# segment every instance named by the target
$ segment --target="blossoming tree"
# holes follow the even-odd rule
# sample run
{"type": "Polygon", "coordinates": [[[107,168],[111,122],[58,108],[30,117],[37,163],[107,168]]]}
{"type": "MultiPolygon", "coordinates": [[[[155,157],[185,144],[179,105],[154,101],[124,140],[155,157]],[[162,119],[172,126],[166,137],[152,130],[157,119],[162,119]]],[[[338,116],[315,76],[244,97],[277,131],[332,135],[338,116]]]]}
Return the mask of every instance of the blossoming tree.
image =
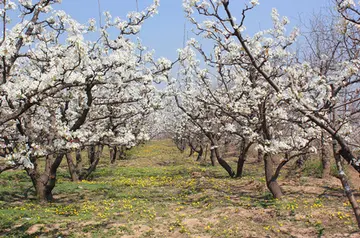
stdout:
{"type": "MultiPolygon", "coordinates": [[[[306,145],[323,130],[333,139],[335,156],[339,171],[339,175],[352,206],[359,222],[359,209],[348,185],[346,177],[341,165],[340,156],[350,164],[356,170],[360,173],[360,161],[354,155],[354,149],[358,146],[352,132],[352,119],[359,112],[355,109],[352,113],[339,116],[335,110],[339,108],[357,102],[358,98],[347,98],[340,100],[340,95],[344,90],[356,87],[359,80],[359,62],[357,56],[349,58],[348,60],[336,63],[334,70],[323,76],[320,69],[297,57],[290,47],[298,35],[297,28],[286,36],[285,28],[289,21],[286,17],[281,18],[275,9],[272,11],[273,29],[258,32],[252,36],[246,35],[246,15],[260,3],[256,0],[251,0],[239,14],[240,18],[237,20],[235,16],[236,12],[231,7],[233,2],[229,0],[185,0],[184,5],[188,18],[194,25],[198,34],[213,42],[215,52],[210,54],[208,50],[192,44],[202,56],[206,55],[205,62],[225,68],[230,65],[234,67],[238,78],[255,78],[254,88],[244,89],[250,94],[254,92],[260,95],[257,105],[260,105],[258,112],[260,125],[260,144],[264,149],[265,170],[266,174],[271,173],[267,168],[267,156],[271,154],[271,147],[279,152],[292,147],[288,143],[281,143],[281,138],[286,138],[288,134],[279,137],[280,140],[275,140],[277,132],[276,128],[283,127],[281,122],[285,119],[294,130],[290,134],[294,139],[294,145],[306,145]],[[200,15],[203,21],[197,20],[196,14],[200,15]]],[[[353,25],[357,26],[357,16],[356,4],[352,1],[338,1],[339,11],[347,22],[345,26],[353,25]]],[[[271,191],[271,185],[276,186],[271,176],[266,175],[267,185],[271,191]]],[[[354,32],[345,36],[351,41],[356,40],[354,32]]],[[[219,73],[231,75],[232,71],[228,70],[223,70],[219,73]]],[[[224,107],[224,100],[216,102],[224,107]]],[[[238,86],[238,90],[243,89],[238,86]]]]}
{"type": "MultiPolygon", "coordinates": [[[[144,11],[129,13],[127,21],[112,17],[106,12],[106,24],[97,31],[94,20],[90,20],[88,24],[82,25],[62,11],[53,10],[52,5],[61,2],[57,0],[15,1],[2,1],[1,18],[3,28],[0,48],[1,58],[0,112],[1,116],[0,123],[1,161],[1,172],[13,168],[24,168],[33,182],[39,200],[51,200],[56,180],[56,172],[64,156],[73,150],[90,146],[113,145],[133,146],[139,141],[147,139],[145,123],[141,122],[157,107],[156,92],[152,82],[164,80],[171,63],[164,59],[155,60],[139,42],[133,42],[130,36],[138,33],[142,24],[146,19],[155,14],[160,1],[156,1],[144,11]],[[86,35],[92,32],[98,32],[98,41],[88,41],[86,35]],[[113,27],[119,34],[112,38],[108,32],[113,27]],[[19,18],[9,18],[15,13],[20,13],[19,18]],[[40,161],[44,161],[45,167],[40,166],[40,161]]],[[[99,159],[95,159],[95,163],[90,166],[95,166],[99,159]]]]}

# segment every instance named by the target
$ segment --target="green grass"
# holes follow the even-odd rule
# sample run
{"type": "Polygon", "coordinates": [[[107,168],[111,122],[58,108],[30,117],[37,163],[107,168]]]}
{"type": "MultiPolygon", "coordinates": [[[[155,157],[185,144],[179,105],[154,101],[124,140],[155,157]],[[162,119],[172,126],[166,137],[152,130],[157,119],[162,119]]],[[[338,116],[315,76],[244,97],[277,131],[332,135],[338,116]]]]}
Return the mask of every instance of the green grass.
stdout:
{"type": "MultiPolygon", "coordinates": [[[[203,163],[197,163],[194,157],[188,158],[186,153],[181,154],[170,141],[153,141],[128,151],[128,159],[117,161],[116,165],[109,165],[109,158],[104,157],[89,181],[74,183],[70,181],[65,162],[59,170],[58,181],[54,192],[55,202],[47,204],[40,204],[35,200],[31,183],[23,171],[8,172],[0,175],[0,236],[13,237],[35,237],[39,236],[52,237],[120,237],[124,235],[135,237],[241,237],[248,235],[255,237],[289,237],[297,235],[300,230],[305,236],[315,237],[321,234],[327,237],[336,233],[346,234],[356,230],[356,224],[352,216],[351,207],[347,203],[336,180],[323,181],[317,178],[318,164],[307,165],[305,172],[308,177],[295,178],[281,177],[280,182],[286,194],[283,200],[274,200],[266,189],[262,171],[262,164],[252,162],[245,165],[244,177],[240,179],[231,179],[220,166],[213,167],[203,163]]],[[[234,158],[227,161],[235,168],[234,158]]]]}
{"type": "Polygon", "coordinates": [[[302,173],[304,176],[311,177],[321,178],[322,177],[322,173],[323,167],[321,160],[316,158],[317,159],[313,159],[313,158],[305,161],[305,162],[302,169],[302,173]]]}
{"type": "MultiPolygon", "coordinates": [[[[303,176],[320,178],[322,177],[323,165],[320,159],[318,158],[312,158],[304,162],[302,169],[302,174],[303,176]]],[[[335,164],[333,162],[330,166],[330,175],[335,177],[338,176],[338,172],[335,164]]],[[[346,167],[344,167],[344,168],[346,172],[346,167]]]]}

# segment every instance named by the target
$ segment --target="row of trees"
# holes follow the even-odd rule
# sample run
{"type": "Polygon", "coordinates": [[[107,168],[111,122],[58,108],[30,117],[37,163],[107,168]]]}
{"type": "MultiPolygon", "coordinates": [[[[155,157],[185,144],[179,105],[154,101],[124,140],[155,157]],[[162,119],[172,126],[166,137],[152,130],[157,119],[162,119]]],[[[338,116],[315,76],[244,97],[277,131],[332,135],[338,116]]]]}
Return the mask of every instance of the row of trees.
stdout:
{"type": "Polygon", "coordinates": [[[205,143],[210,144],[211,154],[228,173],[232,177],[241,177],[244,164],[250,147],[254,145],[263,161],[267,187],[275,198],[280,198],[283,194],[277,180],[283,166],[295,158],[317,152],[315,145],[320,144],[320,152],[323,156],[324,175],[328,174],[330,170],[326,144],[332,145],[332,150],[343,187],[353,207],[360,228],[360,210],[352,192],[343,168],[342,159],[351,165],[356,171],[360,172],[360,160],[355,155],[359,147],[357,132],[359,128],[359,62],[359,8],[353,1],[336,1],[337,14],[329,25],[324,21],[313,21],[310,25],[310,33],[303,35],[303,47],[296,48],[293,43],[300,38],[298,28],[286,35],[286,26],[290,21],[285,17],[281,17],[274,8],[271,14],[273,25],[271,29],[258,32],[252,36],[246,35],[246,17],[249,11],[253,11],[259,3],[255,0],[250,1],[241,12],[236,12],[230,0],[206,0],[202,1],[184,0],[184,7],[188,19],[193,25],[196,34],[202,37],[201,41],[191,38],[184,49],[179,50],[179,61],[181,65],[178,79],[169,83],[168,93],[174,97],[173,106],[179,109],[174,111],[179,123],[168,128],[181,149],[187,144],[196,149],[201,157],[205,143]],[[236,171],[223,158],[220,147],[230,140],[238,142],[239,156],[236,171]],[[283,159],[276,166],[271,158],[274,155],[282,155],[283,159]],[[210,42],[211,49],[204,46],[206,41],[210,42]]]}
{"type": "MultiPolygon", "coordinates": [[[[62,11],[56,11],[51,7],[60,0],[15,1],[11,0],[1,0],[3,8],[1,12],[2,35],[0,41],[0,159],[0,173],[8,169],[22,168],[26,170],[40,200],[51,200],[58,167],[65,157],[73,181],[86,179],[98,163],[104,146],[110,146],[113,161],[126,148],[134,146],[147,139],[163,125],[174,134],[179,149],[183,150],[189,144],[192,152],[197,152],[200,160],[209,143],[212,165],[217,161],[231,177],[241,177],[247,156],[251,146],[257,148],[259,156],[264,162],[264,170],[267,186],[275,198],[280,198],[283,194],[277,180],[283,167],[294,158],[316,152],[315,143],[321,144],[321,154],[326,155],[325,143],[330,143],[343,187],[352,205],[360,227],[360,210],[353,195],[344,171],[342,161],[346,161],[360,173],[360,160],[354,156],[358,147],[359,84],[359,8],[353,1],[335,0],[338,18],[332,24],[313,25],[313,29],[319,30],[306,35],[303,42],[311,50],[296,49],[293,44],[299,37],[299,30],[295,29],[287,35],[286,28],[289,22],[286,17],[280,17],[275,9],[271,13],[273,27],[250,36],[246,34],[246,15],[259,4],[257,0],[251,0],[241,12],[234,12],[231,0],[183,0],[185,14],[202,40],[191,39],[184,48],[179,50],[178,64],[180,69],[176,80],[168,76],[173,63],[163,57],[157,60],[132,36],[138,33],[144,21],[155,14],[160,1],[154,0],[153,4],[143,11],[130,13],[127,19],[114,18],[107,12],[104,26],[97,30],[93,19],[83,26],[62,11]],[[231,142],[239,147],[237,168],[233,169],[223,157],[221,147],[231,142]],[[168,85],[164,92],[159,93],[153,84],[166,81],[168,85]],[[82,166],[82,152],[88,150],[89,167],[82,166]],[[276,154],[284,157],[276,166],[271,157],[276,154]],[[154,127],[154,118],[161,115],[160,123],[154,127]],[[110,29],[119,33],[114,37],[109,34],[110,29]],[[209,42],[212,47],[203,47],[203,42],[209,42]],[[16,13],[21,17],[11,19],[16,13]],[[96,41],[88,40],[96,35],[96,41]],[[165,113],[157,110],[164,107],[165,113]]],[[[324,169],[329,169],[328,156],[323,156],[324,169]]]]}
{"type": "Polygon", "coordinates": [[[132,35],[136,35],[144,21],[155,14],[160,1],[156,1],[144,11],[130,13],[127,19],[113,18],[107,12],[105,25],[97,30],[93,19],[83,26],[64,12],[53,9],[53,5],[61,2],[57,0],[20,1],[3,0],[1,15],[2,34],[0,42],[0,154],[1,158],[0,173],[6,170],[18,168],[24,168],[32,181],[39,200],[52,200],[52,191],[56,182],[56,172],[62,161],[66,156],[72,180],[85,179],[96,168],[103,146],[113,147],[112,157],[116,158],[116,152],[134,146],[148,138],[150,125],[147,119],[161,105],[159,95],[153,84],[167,78],[171,63],[164,59],[154,60],[151,52],[146,51],[140,42],[134,42],[132,35]],[[87,169],[82,166],[81,151],[88,150],[90,165],[87,169]],[[112,29],[119,33],[114,37],[107,32],[112,29]],[[20,18],[10,18],[18,13],[20,18]],[[76,161],[71,153],[76,151],[76,161]],[[95,41],[86,40],[96,37],[95,41]]]}

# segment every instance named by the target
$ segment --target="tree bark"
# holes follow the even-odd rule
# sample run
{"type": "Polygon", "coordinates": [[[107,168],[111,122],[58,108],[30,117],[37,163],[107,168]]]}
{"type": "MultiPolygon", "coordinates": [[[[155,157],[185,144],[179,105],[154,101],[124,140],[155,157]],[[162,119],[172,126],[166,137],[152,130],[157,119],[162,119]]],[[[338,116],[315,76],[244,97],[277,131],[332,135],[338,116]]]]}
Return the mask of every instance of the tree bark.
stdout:
{"type": "Polygon", "coordinates": [[[265,175],[267,188],[269,189],[275,199],[278,199],[282,197],[283,195],[281,188],[277,181],[277,177],[276,179],[273,175],[274,175],[273,163],[271,158],[269,154],[265,153],[264,154],[264,158],[263,156],[264,161],[265,175]]]}
{"type": "Polygon", "coordinates": [[[323,168],[322,173],[322,178],[328,178],[330,175],[331,170],[330,163],[329,153],[328,153],[325,142],[324,134],[322,131],[321,136],[321,159],[323,168]]]}
{"type": "Polygon", "coordinates": [[[340,155],[338,151],[338,146],[336,141],[334,139],[333,144],[333,151],[336,164],[339,174],[339,178],[341,182],[346,195],[351,205],[357,222],[358,228],[360,228],[360,210],[359,206],[350,186],[350,184],[346,175],[343,169],[343,168],[340,155]]]}
{"type": "MultiPolygon", "coordinates": [[[[281,198],[283,194],[277,180],[278,175],[280,172],[281,166],[276,172],[278,173],[274,174],[273,163],[271,156],[267,153],[263,153],[264,166],[265,172],[265,176],[267,188],[269,189],[275,199],[281,198]]],[[[264,141],[265,140],[271,141],[272,137],[272,136],[269,130],[268,125],[266,114],[266,101],[264,100],[259,106],[260,115],[262,122],[262,129],[264,141]]]]}
{"type": "Polygon", "coordinates": [[[114,164],[116,160],[118,152],[117,150],[117,146],[113,146],[115,147],[110,147],[110,156],[111,164],[114,164]]]}
{"type": "MultiPolygon", "coordinates": [[[[51,198],[50,200],[48,199],[48,201],[50,201],[52,200],[52,191],[54,189],[56,182],[57,170],[61,163],[63,159],[64,155],[63,153],[59,154],[58,154],[53,162],[52,162],[50,167],[49,178],[46,184],[46,194],[50,194],[51,196],[51,198]]],[[[49,198],[50,198],[49,196],[46,198],[49,198]]]]}
{"type": "Polygon", "coordinates": [[[33,161],[34,167],[33,169],[26,169],[27,172],[31,179],[36,192],[36,195],[39,201],[42,202],[52,201],[53,199],[52,191],[55,186],[56,182],[56,172],[64,156],[64,154],[58,154],[54,160],[51,155],[47,156],[46,159],[45,166],[45,170],[42,174],[37,170],[39,169],[37,165],[36,160],[33,161]]]}
{"type": "Polygon", "coordinates": [[[210,147],[210,155],[211,165],[214,166],[215,166],[215,154],[214,149],[211,149],[210,147]]]}
{"type": "Polygon", "coordinates": [[[119,153],[118,158],[120,160],[125,160],[126,158],[126,152],[127,148],[124,146],[120,146],[118,149],[118,155],[119,153]]]}
{"type": "Polygon", "coordinates": [[[95,160],[95,146],[93,145],[94,146],[89,146],[88,149],[88,155],[89,163],[92,164],[95,160]]]}
{"type": "Polygon", "coordinates": [[[76,166],[78,171],[81,171],[82,169],[83,163],[82,165],[82,160],[81,149],[77,149],[76,152],[76,166]]]}
{"type": "Polygon", "coordinates": [[[196,161],[201,161],[202,160],[203,152],[203,147],[204,146],[200,145],[200,149],[198,150],[197,151],[198,155],[196,161]]]}
{"type": "Polygon", "coordinates": [[[226,170],[230,177],[235,177],[235,173],[232,169],[230,165],[224,160],[222,159],[219,151],[217,147],[215,147],[214,150],[215,155],[217,159],[217,160],[222,167],[226,170]]]}
{"type": "Polygon", "coordinates": [[[68,165],[69,171],[71,178],[72,181],[74,182],[78,182],[79,180],[79,171],[78,171],[76,166],[73,161],[73,159],[71,153],[72,152],[70,152],[66,154],[67,163],[68,165]]]}
{"type": "Polygon", "coordinates": [[[243,170],[244,166],[247,156],[247,154],[250,148],[253,143],[249,142],[248,144],[243,138],[243,140],[241,144],[241,150],[237,163],[237,170],[236,177],[238,178],[242,177],[243,170]]]}
{"type": "Polygon", "coordinates": [[[242,176],[244,165],[244,164],[246,160],[246,155],[243,155],[241,154],[238,159],[237,164],[237,171],[236,176],[237,178],[241,178],[242,176]]]}
{"type": "Polygon", "coordinates": [[[100,160],[103,149],[103,146],[101,145],[96,148],[96,146],[91,146],[94,148],[90,150],[94,151],[91,153],[91,157],[89,159],[90,165],[88,169],[83,173],[81,174],[80,179],[80,180],[84,180],[88,179],[91,173],[95,171],[98,164],[100,160]]]}

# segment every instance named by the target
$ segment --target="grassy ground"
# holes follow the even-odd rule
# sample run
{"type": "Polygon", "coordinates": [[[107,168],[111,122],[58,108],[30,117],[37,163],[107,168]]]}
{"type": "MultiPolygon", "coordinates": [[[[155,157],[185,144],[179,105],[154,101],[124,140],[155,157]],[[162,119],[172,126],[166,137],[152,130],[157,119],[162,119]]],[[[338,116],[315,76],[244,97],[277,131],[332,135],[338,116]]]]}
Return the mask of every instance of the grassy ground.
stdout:
{"type": "Polygon", "coordinates": [[[344,196],[339,183],[335,178],[324,180],[316,178],[317,165],[312,162],[308,164],[304,172],[308,177],[301,176],[287,167],[280,181],[286,195],[283,200],[274,200],[266,190],[262,170],[262,165],[251,161],[246,164],[244,177],[240,179],[232,179],[218,166],[214,167],[201,165],[177,150],[169,140],[150,142],[131,151],[129,160],[118,161],[116,166],[110,166],[105,157],[90,181],[73,183],[69,180],[65,163],[60,170],[58,182],[54,192],[56,201],[47,205],[38,204],[34,198],[32,188],[24,171],[7,172],[0,175],[0,236],[13,237],[323,237],[359,237],[350,206],[344,196]]]}

